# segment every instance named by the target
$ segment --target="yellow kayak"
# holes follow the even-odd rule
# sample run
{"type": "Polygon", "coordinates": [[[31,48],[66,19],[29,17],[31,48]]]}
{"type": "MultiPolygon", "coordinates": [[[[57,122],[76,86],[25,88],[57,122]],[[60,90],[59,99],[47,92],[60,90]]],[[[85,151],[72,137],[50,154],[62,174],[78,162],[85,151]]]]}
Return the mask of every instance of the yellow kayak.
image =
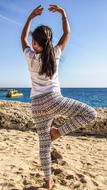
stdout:
{"type": "Polygon", "coordinates": [[[12,97],[23,96],[23,93],[14,93],[16,94],[11,94],[10,97],[12,97]]]}
{"type": "Polygon", "coordinates": [[[23,96],[23,93],[21,92],[16,91],[18,90],[9,90],[7,94],[7,97],[16,97],[23,96]]]}

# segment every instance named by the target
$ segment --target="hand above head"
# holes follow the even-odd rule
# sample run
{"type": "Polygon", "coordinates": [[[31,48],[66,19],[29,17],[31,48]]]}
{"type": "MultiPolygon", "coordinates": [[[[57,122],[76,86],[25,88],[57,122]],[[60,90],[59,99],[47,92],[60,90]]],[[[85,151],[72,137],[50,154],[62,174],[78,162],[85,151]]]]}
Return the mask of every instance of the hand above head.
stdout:
{"type": "Polygon", "coordinates": [[[53,4],[48,5],[50,6],[48,9],[49,11],[54,12],[58,12],[62,14],[66,11],[61,7],[57,5],[53,4]]]}
{"type": "Polygon", "coordinates": [[[40,5],[36,7],[29,16],[29,18],[33,19],[35,17],[42,14],[43,9],[44,8],[40,5]]]}

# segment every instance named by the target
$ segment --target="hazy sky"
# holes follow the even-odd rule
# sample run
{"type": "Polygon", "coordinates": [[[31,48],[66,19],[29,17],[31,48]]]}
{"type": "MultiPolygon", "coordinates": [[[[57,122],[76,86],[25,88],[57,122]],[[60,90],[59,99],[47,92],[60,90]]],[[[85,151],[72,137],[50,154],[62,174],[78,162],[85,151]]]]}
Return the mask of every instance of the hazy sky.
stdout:
{"type": "MultiPolygon", "coordinates": [[[[0,0],[0,87],[31,87],[31,80],[26,61],[23,54],[20,37],[27,18],[33,9],[40,5],[44,6],[44,11],[41,16],[36,17],[31,24],[31,31],[40,24],[44,24],[48,25],[52,28],[54,37],[53,40],[54,44],[56,44],[60,38],[63,33],[62,26],[62,21],[60,13],[55,13],[49,12],[47,8],[49,4],[57,4],[65,9],[67,14],[71,29],[71,35],[66,47],[63,52],[59,68],[59,79],[61,87],[107,87],[107,0],[47,0],[42,1],[36,0],[0,0]]],[[[31,45],[31,39],[29,36],[29,42],[31,45]]]]}

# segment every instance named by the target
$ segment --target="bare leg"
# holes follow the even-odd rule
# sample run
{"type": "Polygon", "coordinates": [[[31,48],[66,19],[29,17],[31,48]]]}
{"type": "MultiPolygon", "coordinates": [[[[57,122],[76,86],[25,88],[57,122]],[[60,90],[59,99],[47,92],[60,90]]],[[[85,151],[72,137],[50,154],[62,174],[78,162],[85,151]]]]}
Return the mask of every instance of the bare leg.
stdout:
{"type": "Polygon", "coordinates": [[[50,131],[51,135],[51,140],[53,141],[60,137],[61,136],[57,128],[53,127],[52,127],[50,131]]]}
{"type": "Polygon", "coordinates": [[[50,180],[45,180],[45,182],[43,186],[44,187],[49,189],[50,190],[52,189],[55,183],[53,179],[48,179],[50,180]]]}

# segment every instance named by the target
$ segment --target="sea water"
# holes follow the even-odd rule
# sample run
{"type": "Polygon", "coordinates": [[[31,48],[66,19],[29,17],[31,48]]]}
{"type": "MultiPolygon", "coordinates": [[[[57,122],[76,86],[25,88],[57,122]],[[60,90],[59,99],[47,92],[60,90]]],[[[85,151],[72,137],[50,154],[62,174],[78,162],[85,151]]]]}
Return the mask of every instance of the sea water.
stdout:
{"type": "MultiPolygon", "coordinates": [[[[88,104],[88,105],[92,106],[96,108],[99,107],[103,108],[107,108],[107,88],[61,88],[61,94],[66,97],[75,99],[88,104]]],[[[17,88],[14,87],[10,88],[2,88],[0,91],[0,100],[7,100],[11,101],[9,100],[16,101],[27,102],[31,103],[30,93],[31,89],[32,88],[17,88]],[[20,91],[23,92],[24,95],[20,97],[11,98],[7,97],[6,96],[9,89],[15,89],[20,91]]]]}

